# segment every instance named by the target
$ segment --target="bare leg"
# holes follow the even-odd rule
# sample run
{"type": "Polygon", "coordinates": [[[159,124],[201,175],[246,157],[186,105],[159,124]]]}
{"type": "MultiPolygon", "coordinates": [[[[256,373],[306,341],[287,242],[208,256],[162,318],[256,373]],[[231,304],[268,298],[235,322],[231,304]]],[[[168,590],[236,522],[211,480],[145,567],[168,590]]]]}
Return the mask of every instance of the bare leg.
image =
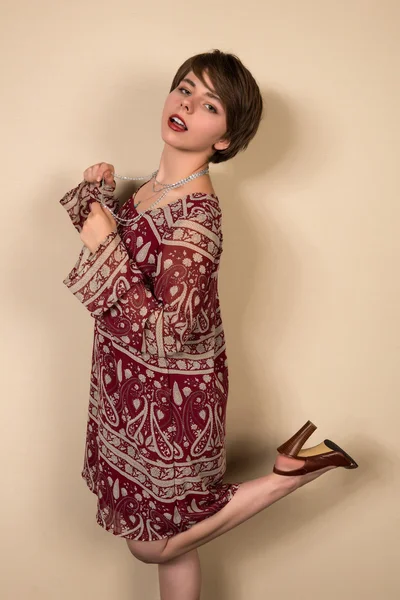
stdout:
{"type": "MultiPolygon", "coordinates": [[[[131,540],[126,540],[130,551],[138,559],[148,563],[166,563],[205,544],[242,523],[280,499],[296,490],[334,467],[330,466],[313,473],[299,476],[285,476],[272,473],[262,477],[242,483],[234,496],[226,506],[216,513],[193,526],[189,529],[174,536],[163,540],[146,542],[131,540]]],[[[300,467],[305,463],[279,455],[276,460],[276,466],[282,470],[288,470],[300,467]]]]}
{"type": "MultiPolygon", "coordinates": [[[[225,507],[210,517],[198,523],[187,530],[168,539],[161,553],[161,558],[169,560],[193,549],[205,544],[235,527],[300,487],[318,477],[324,472],[336,467],[328,467],[318,472],[297,477],[291,476],[284,476],[272,473],[260,478],[242,483],[232,499],[225,507]]],[[[287,468],[293,468],[293,464],[289,467],[291,460],[283,456],[284,460],[280,464],[276,461],[277,467],[283,470],[287,468]]],[[[300,466],[296,461],[296,467],[300,466]]]]}
{"type": "Polygon", "coordinates": [[[158,565],[160,596],[161,600],[200,600],[201,580],[201,569],[198,551],[195,549],[169,561],[158,565]]]}

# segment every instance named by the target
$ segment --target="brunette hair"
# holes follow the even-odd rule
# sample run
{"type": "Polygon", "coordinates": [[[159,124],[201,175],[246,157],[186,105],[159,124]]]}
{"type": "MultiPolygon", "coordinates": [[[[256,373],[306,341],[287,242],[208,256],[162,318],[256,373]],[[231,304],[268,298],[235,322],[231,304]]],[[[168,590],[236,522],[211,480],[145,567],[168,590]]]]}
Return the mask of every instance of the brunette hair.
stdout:
{"type": "Polygon", "coordinates": [[[202,72],[206,71],[218,96],[220,97],[226,113],[227,127],[224,139],[230,140],[230,146],[224,150],[216,150],[209,158],[210,163],[220,163],[231,159],[239,152],[245,150],[257,131],[263,116],[263,100],[258,84],[250,72],[243,64],[237,56],[215,49],[211,52],[203,53],[195,55],[186,60],[178,69],[171,84],[170,93],[174,90],[185,76],[192,70],[207,88],[202,72]]]}

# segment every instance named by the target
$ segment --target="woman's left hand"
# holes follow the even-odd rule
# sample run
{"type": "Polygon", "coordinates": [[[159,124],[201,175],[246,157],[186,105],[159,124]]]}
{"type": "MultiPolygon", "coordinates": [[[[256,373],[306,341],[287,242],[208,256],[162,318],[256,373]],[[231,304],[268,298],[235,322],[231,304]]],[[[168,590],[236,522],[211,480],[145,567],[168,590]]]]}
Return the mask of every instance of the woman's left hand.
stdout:
{"type": "Polygon", "coordinates": [[[93,201],[90,205],[90,212],[80,232],[80,238],[88,249],[93,253],[96,251],[99,246],[111,232],[115,230],[117,225],[115,220],[107,208],[104,208],[98,201],[93,201]]]}

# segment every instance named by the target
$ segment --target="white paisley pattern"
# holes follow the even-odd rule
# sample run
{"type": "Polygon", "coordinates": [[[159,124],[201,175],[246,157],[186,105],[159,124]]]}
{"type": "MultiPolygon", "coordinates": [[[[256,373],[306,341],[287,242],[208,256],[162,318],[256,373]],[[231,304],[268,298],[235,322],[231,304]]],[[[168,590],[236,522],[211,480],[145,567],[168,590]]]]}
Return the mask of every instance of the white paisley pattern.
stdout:
{"type": "MultiPolygon", "coordinates": [[[[137,540],[149,541],[173,536],[215,513],[228,503],[239,487],[239,483],[222,483],[226,468],[225,423],[228,388],[228,370],[224,335],[219,302],[217,278],[222,247],[221,213],[217,196],[199,193],[189,195],[165,206],[142,214],[141,218],[129,227],[116,226],[93,254],[84,247],[74,267],[63,282],[94,318],[94,334],[86,444],[82,476],[90,489],[98,498],[96,519],[99,524],[114,535],[137,540]]],[[[90,211],[90,203],[99,199],[98,185],[83,181],[64,195],[60,202],[67,211],[75,228],[80,232],[90,211]]],[[[132,198],[120,209],[114,194],[115,185],[105,187],[105,203],[125,219],[137,215],[132,198]]]]}

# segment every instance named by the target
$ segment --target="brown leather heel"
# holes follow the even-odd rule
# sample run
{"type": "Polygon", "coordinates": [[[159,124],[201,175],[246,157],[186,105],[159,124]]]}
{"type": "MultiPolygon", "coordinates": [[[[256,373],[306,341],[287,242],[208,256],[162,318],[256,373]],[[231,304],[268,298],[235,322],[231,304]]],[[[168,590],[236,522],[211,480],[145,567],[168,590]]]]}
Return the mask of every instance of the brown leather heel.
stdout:
{"type": "Polygon", "coordinates": [[[335,443],[328,439],[317,446],[301,450],[305,442],[317,428],[311,421],[307,421],[293,436],[276,449],[281,454],[300,461],[306,461],[302,468],[283,471],[273,466],[273,472],[281,475],[290,476],[301,475],[323,469],[329,466],[342,467],[349,469],[353,469],[359,467],[354,459],[335,443]],[[326,447],[330,449],[320,453],[318,449],[324,449],[326,447]]]}

